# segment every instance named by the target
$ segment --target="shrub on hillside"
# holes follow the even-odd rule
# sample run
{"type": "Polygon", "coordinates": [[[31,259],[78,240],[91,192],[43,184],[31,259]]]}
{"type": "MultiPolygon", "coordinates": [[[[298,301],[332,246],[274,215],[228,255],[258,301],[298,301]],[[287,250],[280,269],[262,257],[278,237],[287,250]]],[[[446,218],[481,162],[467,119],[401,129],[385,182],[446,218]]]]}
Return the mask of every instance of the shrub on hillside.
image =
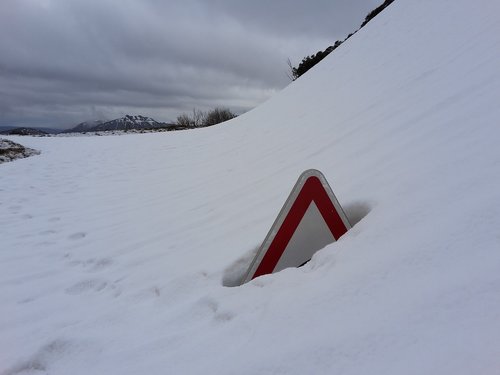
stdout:
{"type": "Polygon", "coordinates": [[[365,18],[365,19],[361,25],[361,27],[363,27],[372,19],[381,12],[389,5],[395,0],[385,0],[384,3],[370,12],[368,14],[365,18]]]}
{"type": "Polygon", "coordinates": [[[323,51],[319,51],[313,55],[304,57],[298,67],[292,67],[289,60],[288,64],[290,68],[290,74],[289,75],[292,80],[295,80],[301,76],[318,63],[331,53],[335,49],[343,43],[340,41],[336,41],[334,45],[328,47],[323,51]]]}
{"type": "MultiPolygon", "coordinates": [[[[294,67],[288,58],[287,64],[289,68],[287,74],[290,79],[294,81],[301,76],[318,63],[322,60],[334,50],[344,42],[341,41],[336,41],[334,45],[327,48],[323,51],[319,51],[313,55],[304,57],[298,67],[294,67]]],[[[361,27],[365,26],[367,23],[382,11],[395,0],[385,0],[384,3],[370,12],[368,14],[365,19],[361,25],[361,27]]],[[[344,40],[344,41],[350,38],[354,33],[350,33],[344,40]]]]}
{"type": "Polygon", "coordinates": [[[207,112],[206,113],[200,110],[194,109],[192,115],[189,115],[185,113],[177,117],[176,125],[183,127],[202,127],[211,126],[231,119],[237,116],[226,108],[217,107],[207,112]]]}
{"type": "Polygon", "coordinates": [[[228,109],[224,108],[215,108],[206,114],[203,122],[203,126],[210,126],[227,121],[231,119],[236,117],[237,116],[228,109]]]}

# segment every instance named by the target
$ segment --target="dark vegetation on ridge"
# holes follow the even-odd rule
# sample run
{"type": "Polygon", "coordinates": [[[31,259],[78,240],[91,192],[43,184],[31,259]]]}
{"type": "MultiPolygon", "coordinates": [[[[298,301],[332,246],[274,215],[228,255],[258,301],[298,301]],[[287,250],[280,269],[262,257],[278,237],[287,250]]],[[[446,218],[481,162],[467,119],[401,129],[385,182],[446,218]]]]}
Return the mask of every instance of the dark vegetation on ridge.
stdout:
{"type": "Polygon", "coordinates": [[[211,126],[227,121],[236,117],[236,115],[226,108],[221,108],[217,107],[207,112],[204,112],[200,110],[194,109],[191,115],[185,113],[177,117],[176,125],[181,127],[190,128],[194,128],[211,126]]]}
{"type": "Polygon", "coordinates": [[[288,67],[288,71],[287,75],[293,82],[322,60],[360,29],[363,27],[371,20],[393,2],[395,0],[385,0],[384,3],[370,12],[368,14],[358,30],[353,33],[349,34],[343,41],[337,40],[333,45],[328,47],[323,51],[319,51],[315,54],[308,56],[304,57],[301,62],[297,67],[294,67],[289,58],[287,62],[288,67]]]}
{"type": "Polygon", "coordinates": [[[36,128],[22,127],[19,127],[15,128],[11,128],[0,131],[0,134],[7,135],[30,135],[41,136],[48,135],[50,131],[52,133],[53,133],[57,132],[53,129],[44,129],[36,128]]]}

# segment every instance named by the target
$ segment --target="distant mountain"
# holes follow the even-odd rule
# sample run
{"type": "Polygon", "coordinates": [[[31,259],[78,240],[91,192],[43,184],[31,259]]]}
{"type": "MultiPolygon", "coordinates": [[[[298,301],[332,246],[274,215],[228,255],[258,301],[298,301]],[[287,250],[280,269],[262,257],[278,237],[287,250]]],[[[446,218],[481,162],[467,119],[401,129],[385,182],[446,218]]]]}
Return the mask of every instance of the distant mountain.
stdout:
{"type": "Polygon", "coordinates": [[[15,128],[8,130],[1,131],[0,134],[9,135],[24,135],[39,136],[48,135],[48,133],[44,131],[37,128],[33,128],[22,127],[18,128],[15,128]]]}
{"type": "Polygon", "coordinates": [[[78,124],[74,127],[69,129],[64,130],[62,133],[66,133],[83,132],[91,131],[91,129],[105,122],[105,121],[100,120],[97,120],[93,121],[86,121],[78,124]]]}
{"type": "Polygon", "coordinates": [[[33,128],[42,131],[49,134],[57,134],[61,132],[62,131],[61,129],[57,129],[44,127],[36,127],[38,128],[33,128]]]}
{"type": "MultiPolygon", "coordinates": [[[[22,133],[22,129],[27,129],[35,131],[40,131],[44,133],[51,134],[56,134],[61,132],[61,129],[50,128],[44,127],[38,127],[34,128],[30,127],[26,127],[6,126],[0,126],[0,134],[8,134],[7,132],[14,130],[18,133],[13,133],[17,135],[20,131],[22,133]]],[[[26,135],[26,134],[20,134],[22,135],[26,135]]],[[[41,134],[36,134],[39,135],[41,134]]]]}
{"type": "Polygon", "coordinates": [[[70,129],[64,131],[64,133],[81,132],[113,131],[120,130],[127,130],[158,129],[172,126],[169,124],[159,122],[149,117],[138,115],[126,115],[124,117],[105,122],[100,121],[86,122],[81,123],[70,129]]]}
{"type": "Polygon", "coordinates": [[[131,116],[132,115],[127,115],[121,118],[106,122],[96,126],[91,130],[94,131],[122,130],[139,129],[150,129],[161,128],[166,126],[166,124],[158,122],[152,118],[139,115],[131,116]]]}

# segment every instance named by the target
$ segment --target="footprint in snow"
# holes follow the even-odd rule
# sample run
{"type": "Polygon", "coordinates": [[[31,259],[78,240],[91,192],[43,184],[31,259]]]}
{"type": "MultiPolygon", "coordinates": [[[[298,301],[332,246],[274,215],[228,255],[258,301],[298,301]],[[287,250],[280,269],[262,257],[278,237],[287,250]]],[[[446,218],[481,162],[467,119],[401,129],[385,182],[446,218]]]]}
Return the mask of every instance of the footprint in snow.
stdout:
{"type": "Polygon", "coordinates": [[[35,353],[32,356],[20,361],[3,373],[1,374],[10,375],[36,373],[47,373],[51,363],[57,360],[66,354],[71,349],[71,343],[66,340],[56,339],[44,345],[35,353]]]}
{"type": "Polygon", "coordinates": [[[11,212],[14,213],[18,213],[22,208],[22,206],[18,205],[13,205],[9,207],[8,207],[11,212]]]}
{"type": "Polygon", "coordinates": [[[43,235],[43,236],[55,234],[57,232],[54,230],[46,230],[38,233],[40,234],[38,235],[43,235]]]}
{"type": "Polygon", "coordinates": [[[65,289],[67,294],[75,295],[84,293],[89,292],[98,292],[102,290],[106,287],[108,283],[106,281],[97,279],[92,279],[88,280],[81,281],[65,289]]]}
{"type": "Polygon", "coordinates": [[[87,236],[87,233],[85,232],[77,232],[75,233],[74,233],[67,237],[69,238],[67,239],[74,240],[82,239],[87,236]]]}
{"type": "Polygon", "coordinates": [[[71,260],[71,255],[67,252],[62,259],[69,260],[67,264],[70,266],[79,266],[85,268],[89,272],[96,272],[107,268],[112,265],[113,261],[108,258],[90,258],[86,260],[71,260]]]}

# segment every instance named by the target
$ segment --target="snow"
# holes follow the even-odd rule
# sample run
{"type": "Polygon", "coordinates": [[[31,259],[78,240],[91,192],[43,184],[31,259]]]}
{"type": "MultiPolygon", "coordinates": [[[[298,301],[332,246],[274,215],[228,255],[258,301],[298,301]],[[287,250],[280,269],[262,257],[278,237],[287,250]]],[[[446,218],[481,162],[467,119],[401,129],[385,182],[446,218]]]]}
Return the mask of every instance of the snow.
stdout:
{"type": "Polygon", "coordinates": [[[103,137],[7,137],[12,140],[41,151],[41,155],[0,165],[0,374],[342,374],[498,374],[500,367],[500,138],[499,3],[493,0],[420,1],[398,0],[313,69],[262,106],[223,125],[190,131],[103,137]],[[245,272],[301,171],[313,167],[323,171],[354,227],[337,242],[317,252],[306,266],[261,277],[239,287],[227,287],[245,272]]]}

